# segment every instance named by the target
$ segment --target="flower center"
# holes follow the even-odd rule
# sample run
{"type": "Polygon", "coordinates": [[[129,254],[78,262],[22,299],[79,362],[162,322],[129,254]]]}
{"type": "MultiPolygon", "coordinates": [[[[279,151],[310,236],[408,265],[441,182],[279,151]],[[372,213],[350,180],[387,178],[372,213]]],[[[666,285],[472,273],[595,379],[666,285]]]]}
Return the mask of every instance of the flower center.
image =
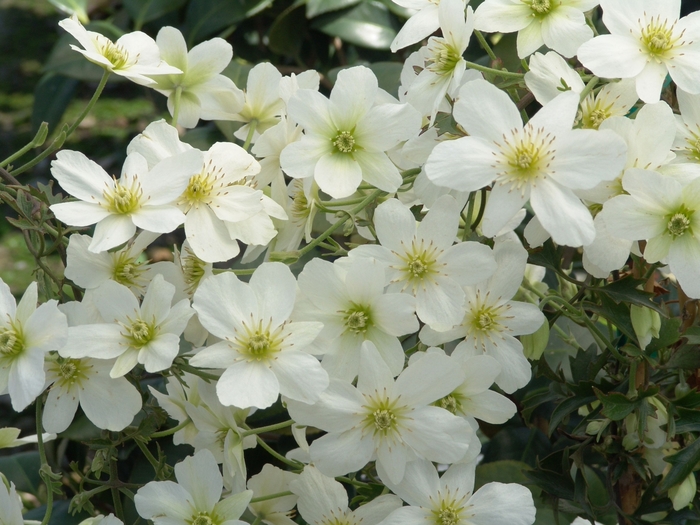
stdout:
{"type": "Polygon", "coordinates": [[[351,132],[347,131],[339,131],[337,135],[333,141],[333,144],[338,151],[342,153],[352,153],[355,149],[356,142],[351,132]]]}
{"type": "Polygon", "coordinates": [[[683,235],[690,227],[691,221],[687,214],[688,213],[680,212],[671,216],[667,224],[667,230],[673,237],[677,237],[683,235]]]}
{"type": "Polygon", "coordinates": [[[303,187],[303,182],[298,179],[294,179],[292,183],[294,192],[292,197],[291,214],[295,222],[300,223],[305,222],[311,212],[311,208],[303,187]]]}
{"type": "Polygon", "coordinates": [[[145,270],[142,263],[138,262],[131,257],[129,253],[125,251],[112,254],[114,263],[112,275],[113,279],[117,282],[128,287],[135,286],[142,286],[143,284],[141,277],[145,270]]]}
{"type": "Polygon", "coordinates": [[[132,184],[129,186],[117,183],[114,188],[103,191],[103,196],[106,202],[106,207],[109,212],[113,214],[129,214],[139,209],[141,205],[141,198],[143,193],[139,184],[135,176],[132,184]]]}
{"type": "Polygon", "coordinates": [[[77,370],[77,367],[75,363],[71,361],[66,361],[59,366],[59,372],[60,376],[69,381],[75,374],[77,370]]]}
{"type": "Polygon", "coordinates": [[[179,203],[185,204],[187,208],[196,207],[200,204],[210,204],[215,182],[217,177],[207,172],[203,172],[191,177],[187,187],[180,199],[179,203]]]}
{"type": "Polygon", "coordinates": [[[249,339],[248,344],[249,353],[253,355],[259,356],[264,354],[270,347],[270,340],[266,334],[256,334],[249,339]]]}
{"type": "Polygon", "coordinates": [[[271,326],[272,322],[270,319],[264,328],[262,321],[258,321],[255,326],[250,327],[244,323],[244,332],[239,335],[233,342],[239,352],[245,356],[249,362],[255,361],[259,362],[274,359],[274,355],[280,351],[283,340],[281,334],[284,328],[284,323],[271,332],[271,326]]]}
{"type": "MultiPolygon", "coordinates": [[[[641,40],[649,55],[656,58],[663,57],[676,46],[679,40],[683,35],[684,30],[675,38],[673,32],[675,26],[675,22],[668,25],[668,20],[661,20],[660,15],[650,20],[646,26],[641,28],[641,40]]],[[[682,42],[677,45],[682,45],[686,42],[682,42]]]]}
{"type": "Polygon", "coordinates": [[[385,433],[391,428],[395,425],[396,420],[396,416],[389,410],[385,409],[378,409],[373,413],[374,423],[378,431],[385,433]]]}
{"type": "Polygon", "coordinates": [[[507,184],[511,186],[511,190],[519,190],[523,193],[529,184],[534,184],[538,178],[545,176],[545,172],[554,156],[555,152],[553,146],[555,138],[541,129],[534,130],[530,126],[526,126],[523,130],[514,132],[510,139],[506,138],[503,145],[499,145],[501,152],[501,158],[496,162],[504,167],[498,175],[496,181],[502,184],[507,184]]]}
{"type": "Polygon", "coordinates": [[[541,15],[549,13],[551,11],[552,7],[550,0],[532,0],[530,4],[530,9],[537,15],[541,15]]]}
{"type": "Polygon", "coordinates": [[[444,397],[436,402],[436,406],[438,406],[456,415],[461,405],[461,404],[452,393],[449,395],[444,397]]]}
{"type": "Polygon", "coordinates": [[[15,356],[21,353],[24,348],[24,345],[21,334],[21,333],[12,326],[8,328],[0,329],[0,354],[7,356],[15,356]]]}
{"type": "Polygon", "coordinates": [[[364,421],[364,428],[376,436],[385,437],[400,431],[400,421],[405,418],[405,412],[410,409],[405,406],[397,406],[397,401],[389,399],[384,390],[383,394],[376,394],[371,397],[365,394],[365,398],[368,403],[363,407],[366,409],[364,421]]]}
{"type": "Polygon", "coordinates": [[[193,519],[187,521],[192,525],[215,525],[217,522],[207,513],[200,513],[193,517],[193,519]]]}
{"type": "Polygon", "coordinates": [[[154,324],[150,324],[141,319],[135,319],[127,328],[127,337],[131,340],[132,346],[139,348],[144,346],[152,340],[156,332],[154,324]]]}
{"type": "Polygon", "coordinates": [[[448,507],[440,510],[437,516],[437,520],[440,525],[456,525],[460,522],[459,514],[458,510],[452,507],[448,507]]]}
{"type": "Polygon", "coordinates": [[[495,323],[491,312],[484,311],[479,314],[475,322],[477,328],[483,331],[488,331],[495,323]]]}
{"type": "Polygon", "coordinates": [[[438,75],[442,76],[451,75],[460,61],[463,60],[462,55],[455,48],[442,38],[434,38],[428,47],[431,54],[426,63],[426,68],[438,75]]]}
{"type": "Polygon", "coordinates": [[[406,286],[412,285],[415,291],[416,287],[426,279],[430,279],[432,275],[437,274],[439,265],[437,260],[441,252],[437,248],[433,246],[432,242],[425,246],[423,240],[418,243],[414,237],[410,248],[406,249],[404,254],[397,254],[404,263],[396,268],[402,273],[402,280],[407,281],[406,286]]]}
{"type": "Polygon", "coordinates": [[[353,305],[353,308],[345,311],[345,326],[347,331],[353,332],[356,334],[364,334],[371,325],[371,318],[368,310],[357,305],[353,305]]]}
{"type": "Polygon", "coordinates": [[[129,54],[124,47],[111,41],[107,38],[99,35],[96,40],[97,47],[100,49],[100,53],[111,63],[114,69],[121,69],[129,63],[129,54]]]}

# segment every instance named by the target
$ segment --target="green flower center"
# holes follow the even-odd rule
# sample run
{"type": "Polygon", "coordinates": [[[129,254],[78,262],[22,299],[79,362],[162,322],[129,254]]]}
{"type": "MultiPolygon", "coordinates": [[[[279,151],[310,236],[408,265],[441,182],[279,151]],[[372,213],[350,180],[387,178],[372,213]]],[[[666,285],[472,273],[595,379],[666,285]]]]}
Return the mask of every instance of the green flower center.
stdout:
{"type": "Polygon", "coordinates": [[[667,229],[670,234],[674,237],[678,237],[682,235],[690,228],[691,224],[691,220],[687,212],[679,212],[671,216],[667,224],[667,229]]]}
{"type": "Polygon", "coordinates": [[[435,404],[440,407],[456,415],[462,405],[454,395],[450,394],[437,401],[435,404]]]}
{"type": "Polygon", "coordinates": [[[383,397],[377,397],[365,395],[367,402],[364,406],[365,409],[364,428],[376,435],[384,437],[391,433],[395,433],[399,431],[400,420],[404,418],[404,413],[407,407],[403,406],[397,406],[396,400],[390,400],[384,393],[383,397]]]}
{"type": "Polygon", "coordinates": [[[376,429],[384,433],[395,425],[396,419],[395,415],[389,410],[385,409],[377,409],[373,414],[374,422],[376,429]]]}
{"type": "Polygon", "coordinates": [[[292,197],[291,214],[296,223],[304,222],[309,216],[311,212],[311,207],[304,191],[303,184],[299,179],[294,179],[293,184],[293,188],[294,192],[292,197]]]}
{"type": "Polygon", "coordinates": [[[217,525],[220,520],[214,518],[207,513],[202,512],[192,517],[192,519],[186,521],[191,525],[217,525]]]}
{"type": "Polygon", "coordinates": [[[443,39],[435,39],[430,47],[431,55],[429,60],[427,61],[426,66],[429,70],[441,76],[451,75],[457,65],[462,59],[462,55],[451,45],[443,39]]]}
{"type": "Polygon", "coordinates": [[[337,150],[341,153],[352,153],[355,149],[356,142],[351,132],[347,131],[339,131],[337,135],[333,141],[333,144],[337,150]]]}
{"type": "Polygon", "coordinates": [[[261,321],[257,322],[254,326],[250,327],[244,324],[244,330],[232,343],[237,349],[237,351],[247,357],[248,362],[257,361],[268,361],[274,359],[274,355],[280,351],[284,339],[281,335],[284,329],[284,323],[272,331],[270,330],[272,322],[270,319],[266,328],[261,321]]]}
{"type": "Polygon", "coordinates": [[[141,277],[145,270],[143,267],[143,263],[138,262],[134,259],[125,251],[121,251],[113,254],[114,265],[112,275],[113,279],[117,282],[128,287],[135,286],[142,286],[141,277]]]}
{"type": "Polygon", "coordinates": [[[357,305],[352,305],[354,307],[344,312],[346,317],[344,319],[346,330],[356,334],[365,333],[370,326],[371,328],[371,319],[369,311],[367,309],[357,305]]]}
{"type": "Polygon", "coordinates": [[[478,328],[483,331],[487,331],[492,328],[495,323],[491,312],[484,311],[480,313],[476,319],[475,323],[478,328]]]}
{"type": "Polygon", "coordinates": [[[139,184],[134,177],[134,182],[129,186],[124,185],[117,183],[113,189],[104,190],[103,196],[106,202],[106,207],[109,212],[113,214],[128,214],[132,213],[140,208],[141,204],[142,191],[139,184]]]}
{"type": "Polygon", "coordinates": [[[154,322],[150,324],[141,319],[135,319],[127,328],[127,336],[131,341],[132,345],[137,348],[143,347],[154,338],[156,331],[154,322]]]}
{"type": "Polygon", "coordinates": [[[58,376],[56,383],[62,386],[71,385],[77,382],[80,382],[87,377],[85,370],[91,367],[85,364],[80,360],[67,359],[62,361],[56,366],[55,364],[52,369],[58,376]]]}
{"type": "Polygon", "coordinates": [[[641,40],[647,51],[652,57],[664,57],[674,46],[678,39],[672,34],[676,23],[672,23],[669,28],[667,19],[662,21],[658,15],[656,18],[652,18],[646,27],[642,27],[641,32],[641,40]]]}
{"type": "Polygon", "coordinates": [[[114,69],[120,69],[129,64],[129,54],[124,47],[111,41],[105,37],[100,35],[97,39],[96,43],[101,53],[112,65],[114,69]]]}
{"type": "Polygon", "coordinates": [[[196,206],[200,204],[210,204],[211,198],[214,188],[215,182],[218,177],[207,172],[202,173],[192,176],[185,191],[180,199],[180,203],[186,204],[188,209],[196,206]]]}
{"type": "Polygon", "coordinates": [[[59,366],[59,373],[62,378],[69,380],[74,376],[78,368],[74,362],[70,361],[66,361],[59,366]]]}
{"type": "Polygon", "coordinates": [[[188,246],[185,248],[186,256],[180,258],[180,262],[186,287],[185,291],[190,295],[192,295],[198,286],[201,280],[205,276],[207,263],[196,256],[188,246]]]}
{"type": "Polygon", "coordinates": [[[15,356],[21,353],[24,348],[23,338],[21,332],[12,326],[8,328],[0,329],[0,354],[7,356],[15,356]]]}
{"type": "Polygon", "coordinates": [[[552,8],[551,1],[549,0],[531,0],[530,5],[530,9],[537,15],[541,15],[546,14],[550,12],[552,8]]]}
{"type": "Polygon", "coordinates": [[[527,185],[535,182],[538,178],[546,176],[546,171],[555,154],[553,146],[555,139],[542,129],[534,129],[526,125],[523,130],[514,132],[510,138],[504,137],[504,144],[500,145],[501,155],[497,162],[503,167],[496,180],[501,183],[509,185],[511,190],[525,191],[527,185]]]}
{"type": "Polygon", "coordinates": [[[459,513],[457,509],[450,507],[440,510],[437,516],[437,520],[440,525],[456,525],[460,522],[459,513]]]}
{"type": "Polygon", "coordinates": [[[268,351],[271,345],[271,343],[267,334],[256,334],[251,337],[248,342],[248,346],[249,352],[252,355],[258,356],[262,355],[268,351]]]}

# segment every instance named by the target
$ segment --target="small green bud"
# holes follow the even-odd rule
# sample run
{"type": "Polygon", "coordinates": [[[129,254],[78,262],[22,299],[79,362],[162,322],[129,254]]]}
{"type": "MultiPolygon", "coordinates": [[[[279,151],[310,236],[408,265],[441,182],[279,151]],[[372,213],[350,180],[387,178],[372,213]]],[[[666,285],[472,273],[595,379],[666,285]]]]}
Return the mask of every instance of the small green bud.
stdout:
{"type": "Polygon", "coordinates": [[[690,505],[695,496],[697,489],[695,474],[691,472],[685,479],[684,481],[679,484],[672,487],[668,490],[668,495],[672,501],[674,510],[678,511],[690,505]]]}
{"type": "Polygon", "coordinates": [[[522,344],[525,357],[534,361],[539,360],[547,346],[550,332],[549,323],[545,320],[538,330],[532,334],[520,336],[520,339],[522,344]]]}
{"type": "Polygon", "coordinates": [[[650,343],[652,338],[658,338],[661,325],[661,321],[659,313],[649,308],[631,305],[630,310],[630,314],[633,327],[641,348],[644,349],[650,343]]]}

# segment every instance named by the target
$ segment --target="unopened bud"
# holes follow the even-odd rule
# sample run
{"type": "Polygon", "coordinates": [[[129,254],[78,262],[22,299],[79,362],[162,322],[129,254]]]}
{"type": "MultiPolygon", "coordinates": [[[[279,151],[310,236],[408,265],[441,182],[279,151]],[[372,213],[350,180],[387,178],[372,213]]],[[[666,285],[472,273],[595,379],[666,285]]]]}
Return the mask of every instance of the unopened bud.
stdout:
{"type": "Polygon", "coordinates": [[[677,511],[686,507],[691,503],[695,496],[697,489],[695,474],[692,471],[685,479],[683,482],[670,488],[668,494],[673,503],[673,509],[677,511]]]}
{"type": "Polygon", "coordinates": [[[661,321],[659,313],[649,308],[631,305],[630,310],[630,314],[633,327],[641,348],[644,349],[650,343],[652,338],[658,338],[661,325],[661,321]]]}
{"type": "Polygon", "coordinates": [[[549,339],[549,333],[550,331],[549,324],[546,319],[538,330],[531,334],[521,336],[520,339],[523,346],[523,350],[525,357],[531,360],[539,360],[547,346],[549,339]]]}

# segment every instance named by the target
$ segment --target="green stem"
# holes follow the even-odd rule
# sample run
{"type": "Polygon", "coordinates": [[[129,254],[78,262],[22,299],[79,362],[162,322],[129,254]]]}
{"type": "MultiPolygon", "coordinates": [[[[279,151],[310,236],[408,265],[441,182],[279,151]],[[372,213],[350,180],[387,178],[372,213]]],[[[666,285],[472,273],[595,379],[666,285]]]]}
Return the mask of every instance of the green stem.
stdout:
{"type": "Polygon", "coordinates": [[[174,427],[165,431],[155,432],[149,436],[152,439],[156,439],[172,435],[180,430],[181,430],[191,423],[191,419],[187,418],[186,420],[174,427]]]}
{"type": "MultiPolygon", "coordinates": [[[[114,505],[115,515],[118,518],[124,523],[124,512],[118,487],[111,487],[110,490],[114,505]]],[[[110,481],[113,483],[118,482],[117,458],[113,456],[110,460],[110,481]]]]}
{"type": "MultiPolygon", "coordinates": [[[[46,456],[43,438],[43,425],[42,421],[43,401],[42,395],[36,398],[36,410],[35,419],[37,435],[37,442],[41,465],[42,470],[48,467],[48,462],[46,456]]],[[[53,488],[50,483],[44,480],[47,490],[46,512],[40,525],[48,525],[51,517],[53,506],[53,488]]]]}
{"type": "Polygon", "coordinates": [[[474,33],[481,46],[487,54],[492,61],[497,61],[498,58],[493,51],[491,47],[483,35],[480,31],[475,30],[474,33]]]}
{"type": "Polygon", "coordinates": [[[599,82],[601,80],[596,76],[595,76],[591,78],[591,79],[586,85],[580,94],[580,100],[583,101],[599,82]]]}
{"type": "Polygon", "coordinates": [[[0,167],[5,167],[18,158],[19,158],[33,148],[41,146],[45,141],[48,134],[48,123],[42,122],[35,136],[29,143],[12,155],[1,162],[0,163],[0,167]]]}
{"type": "Polygon", "coordinates": [[[180,104],[182,91],[182,87],[178,86],[175,91],[173,105],[172,126],[176,128],[179,116],[180,104]]]}
{"type": "Polygon", "coordinates": [[[366,483],[357,480],[342,476],[339,476],[335,478],[338,481],[358,487],[365,488],[369,487],[370,485],[366,483]]]}
{"type": "Polygon", "coordinates": [[[256,434],[256,439],[258,444],[271,455],[280,461],[296,469],[303,469],[304,465],[296,461],[288,459],[280,454],[274,450],[258,436],[256,434]]]}
{"type": "Polygon", "coordinates": [[[587,327],[595,339],[597,339],[599,345],[603,346],[611,352],[619,362],[627,364],[629,360],[620,354],[611,342],[606,339],[603,335],[597,328],[587,315],[583,315],[582,318],[584,323],[587,327]]]}
{"type": "Polygon", "coordinates": [[[285,492],[276,493],[258,497],[250,500],[250,503],[256,503],[269,500],[284,497],[294,494],[290,491],[283,491],[285,492]]]}
{"type": "Polygon", "coordinates": [[[83,111],[72,125],[68,129],[66,132],[66,138],[68,138],[75,130],[89,113],[101,95],[111,73],[109,70],[105,69],[101,79],[95,92],[83,111]]]}
{"type": "Polygon", "coordinates": [[[138,439],[134,439],[135,442],[154,469],[157,476],[158,476],[160,472],[161,466],[157,459],[151,454],[147,447],[143,442],[138,439]]]}
{"type": "Polygon", "coordinates": [[[178,362],[176,365],[180,370],[194,374],[203,379],[210,380],[219,381],[219,376],[205,372],[186,363],[182,363],[178,362]]]}
{"type": "Polygon", "coordinates": [[[382,190],[376,189],[370,194],[357,206],[348,212],[348,217],[340,220],[335,223],[325,231],[318,237],[308,244],[298,252],[298,258],[300,258],[311,251],[322,242],[331,235],[355,215],[364,209],[369,204],[375,200],[384,193],[382,190]]]}
{"type": "Polygon", "coordinates": [[[524,74],[520,73],[516,73],[505,71],[500,70],[485,66],[469,61],[465,61],[467,67],[479,71],[489,73],[500,76],[503,78],[523,78],[524,74]]]}
{"type": "Polygon", "coordinates": [[[468,199],[468,204],[466,214],[462,214],[465,223],[463,233],[462,240],[466,241],[469,236],[472,232],[471,224],[472,220],[476,196],[476,192],[471,192],[468,199]]]}
{"type": "Polygon", "coordinates": [[[262,433],[269,432],[286,428],[294,424],[294,420],[288,420],[283,422],[276,424],[266,426],[253,429],[249,429],[241,434],[241,438],[244,438],[250,435],[257,435],[262,433]]]}
{"type": "Polygon", "coordinates": [[[484,215],[486,204],[486,192],[487,192],[486,188],[482,188],[481,191],[480,207],[476,218],[470,227],[473,232],[479,225],[484,215]]]}
{"type": "Polygon", "coordinates": [[[253,119],[249,125],[249,130],[243,147],[246,151],[250,151],[250,146],[256,130],[258,122],[257,119],[253,119]]]}
{"type": "Polygon", "coordinates": [[[67,136],[65,129],[60,131],[56,138],[52,142],[43,152],[17,169],[12,170],[11,174],[14,176],[20,175],[31,168],[56,151],[63,145],[67,136]]]}

